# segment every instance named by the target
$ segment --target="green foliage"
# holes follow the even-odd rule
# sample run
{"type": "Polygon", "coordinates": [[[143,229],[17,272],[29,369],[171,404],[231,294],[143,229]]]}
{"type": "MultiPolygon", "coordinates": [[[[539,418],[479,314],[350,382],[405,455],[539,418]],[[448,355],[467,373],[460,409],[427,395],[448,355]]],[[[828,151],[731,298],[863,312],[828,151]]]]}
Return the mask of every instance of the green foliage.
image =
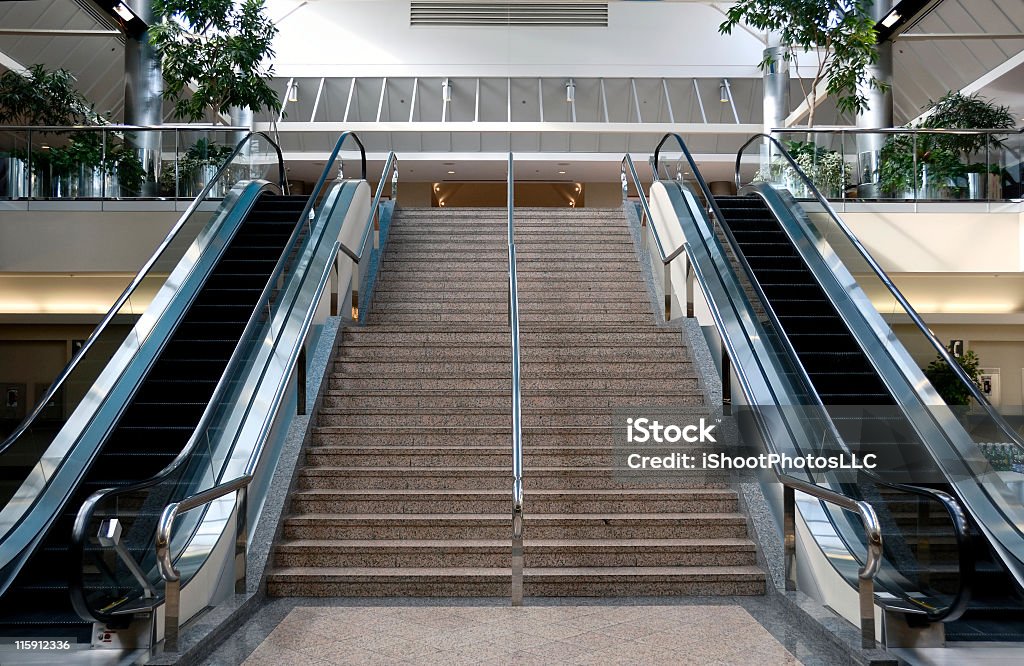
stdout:
{"type": "MultiPolygon", "coordinates": [[[[943,359],[939,355],[923,370],[926,376],[936,390],[948,405],[968,405],[970,400],[970,393],[969,389],[954,372],[952,368],[943,359]]],[[[979,369],[980,361],[973,351],[968,350],[962,356],[954,354],[952,345],[948,349],[952,358],[959,364],[974,383],[980,387],[979,378],[979,369]]]]}
{"type": "MultiPolygon", "coordinates": [[[[916,138],[910,134],[889,136],[880,153],[879,183],[884,191],[896,194],[914,189],[914,163],[916,154],[918,187],[922,186],[926,168],[928,180],[934,183],[949,183],[970,173],[1002,173],[998,164],[964,164],[967,159],[988,147],[999,148],[1003,144],[997,135],[950,135],[919,133],[916,138]]],[[[917,127],[924,129],[1010,129],[1015,127],[1015,121],[1007,107],[995,105],[980,95],[965,95],[958,92],[949,92],[936,102],[929,102],[928,108],[933,111],[917,127]]]]}
{"type": "Polygon", "coordinates": [[[164,96],[175,101],[175,116],[193,121],[202,120],[208,108],[222,114],[232,107],[247,108],[257,112],[264,108],[275,112],[281,108],[281,103],[269,82],[273,74],[273,66],[263,64],[273,56],[272,41],[278,30],[264,12],[264,0],[154,0],[154,12],[164,20],[149,29],[150,39],[160,57],[165,86],[164,96]],[[191,84],[195,86],[195,92],[188,96],[185,89],[191,84]]]}
{"type": "Polygon", "coordinates": [[[65,69],[48,70],[44,65],[35,64],[22,73],[9,70],[0,75],[0,124],[15,125],[76,125],[95,124],[100,120],[84,96],[75,89],[73,75],[65,69]]]}
{"type": "MultiPolygon", "coordinates": [[[[784,60],[795,62],[800,53],[811,51],[818,53],[818,66],[809,89],[804,91],[811,109],[808,125],[813,125],[816,86],[822,80],[826,81],[827,94],[834,99],[839,111],[857,114],[867,109],[867,99],[859,87],[865,84],[884,91],[889,84],[868,75],[868,67],[877,62],[875,22],[867,13],[872,0],[738,0],[727,12],[727,19],[718,27],[721,33],[730,34],[735,26],[744,23],[758,30],[780,33],[784,60]]],[[[769,54],[759,64],[763,71],[775,64],[769,54]]]]}
{"type": "MultiPolygon", "coordinates": [[[[838,197],[852,181],[852,166],[843,159],[839,152],[818,145],[812,141],[784,141],[784,147],[804,173],[826,197],[838,197]]],[[[804,184],[790,165],[782,156],[777,156],[765,167],[759,169],[754,178],[754,182],[765,182],[782,183],[792,188],[794,196],[810,196],[809,192],[803,192],[804,184]]]]}
{"type": "MultiPolygon", "coordinates": [[[[930,113],[919,126],[927,128],[968,129],[1012,129],[1016,127],[1015,119],[1007,106],[997,106],[979,94],[967,95],[954,91],[950,91],[937,101],[930,101],[927,107],[930,113]]],[[[946,135],[938,139],[943,148],[957,153],[970,154],[984,150],[986,146],[997,147],[1002,143],[992,135],[946,135]]]]}

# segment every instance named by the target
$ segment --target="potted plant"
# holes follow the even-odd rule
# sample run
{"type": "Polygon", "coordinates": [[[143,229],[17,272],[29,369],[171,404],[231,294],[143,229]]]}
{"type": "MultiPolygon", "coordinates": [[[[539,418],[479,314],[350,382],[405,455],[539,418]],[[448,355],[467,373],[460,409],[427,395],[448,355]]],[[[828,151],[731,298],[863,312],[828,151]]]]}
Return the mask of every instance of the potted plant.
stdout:
{"type": "MultiPolygon", "coordinates": [[[[63,135],[40,131],[33,138],[31,149],[17,148],[6,153],[6,187],[0,185],[0,195],[14,196],[101,197],[106,178],[106,196],[118,196],[139,190],[144,174],[142,163],[135,151],[108,133],[105,145],[101,132],[82,130],[63,135]],[[25,174],[28,169],[31,162],[31,185],[25,174]]],[[[35,65],[22,73],[9,71],[0,76],[0,124],[72,126],[81,125],[102,125],[107,122],[94,111],[87,101],[74,87],[74,78],[66,69],[48,70],[43,65],[35,65]]]]}
{"type": "MultiPolygon", "coordinates": [[[[787,141],[783,145],[802,171],[826,198],[839,198],[852,181],[852,166],[846,162],[838,151],[819,146],[815,142],[787,141]]],[[[783,157],[775,156],[770,164],[758,171],[754,178],[755,182],[772,182],[785,186],[796,197],[809,197],[811,194],[804,181],[783,157]]]]}
{"type": "MultiPolygon", "coordinates": [[[[1000,196],[1001,169],[998,159],[993,160],[993,156],[1004,147],[1003,140],[996,134],[972,134],[968,135],[940,135],[935,139],[944,149],[957,155],[966,165],[961,175],[965,180],[965,184],[970,199],[993,198],[1000,196]]],[[[1015,119],[1007,106],[996,105],[979,94],[968,95],[958,92],[949,92],[936,102],[929,102],[929,114],[922,123],[923,127],[958,129],[1012,129],[1016,127],[1015,119]]]]}
{"type": "MultiPolygon", "coordinates": [[[[180,196],[187,197],[197,196],[210,181],[216,176],[217,172],[233,152],[233,147],[219,144],[206,138],[201,138],[193,144],[179,161],[179,184],[180,196]]],[[[223,197],[231,183],[223,181],[216,184],[209,194],[214,197],[223,197]]]]}
{"type": "MultiPolygon", "coordinates": [[[[986,195],[999,196],[1002,168],[988,158],[994,150],[1003,148],[1002,140],[993,134],[931,134],[926,132],[913,135],[893,135],[887,139],[880,154],[879,179],[883,191],[897,197],[912,198],[915,191],[922,198],[982,198],[986,195]]],[[[930,114],[916,126],[922,129],[1009,129],[1015,126],[1013,117],[1006,107],[999,107],[979,96],[949,92],[938,101],[929,103],[930,114]]]]}
{"type": "MultiPolygon", "coordinates": [[[[935,359],[924,370],[925,375],[942,398],[949,406],[967,406],[970,401],[970,392],[947,362],[937,355],[935,359]]],[[[973,351],[968,350],[961,355],[956,354],[953,347],[949,345],[948,350],[951,356],[960,366],[974,383],[980,387],[980,360],[973,351]]]]}

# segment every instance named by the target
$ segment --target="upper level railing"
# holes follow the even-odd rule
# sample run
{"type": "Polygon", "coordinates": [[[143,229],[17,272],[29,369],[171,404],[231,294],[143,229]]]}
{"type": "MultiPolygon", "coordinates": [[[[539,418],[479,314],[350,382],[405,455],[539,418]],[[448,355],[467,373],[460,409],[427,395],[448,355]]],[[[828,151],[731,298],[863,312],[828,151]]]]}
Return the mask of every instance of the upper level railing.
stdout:
{"type": "MultiPolygon", "coordinates": [[[[151,199],[194,199],[215,177],[221,166],[227,162],[239,140],[250,131],[244,127],[190,124],[151,126],[117,125],[83,126],[0,126],[0,200],[151,199]]],[[[212,198],[223,198],[230,186],[226,179],[220,179],[208,195],[212,198]]]]}
{"type": "MultiPolygon", "coordinates": [[[[822,194],[830,200],[945,201],[995,201],[1018,200],[1024,195],[1024,129],[967,130],[903,128],[867,129],[847,128],[780,128],[771,132],[822,194]]],[[[748,181],[766,181],[784,184],[796,198],[814,198],[804,182],[771,142],[763,142],[758,160],[743,162],[743,178],[748,181]]]]}

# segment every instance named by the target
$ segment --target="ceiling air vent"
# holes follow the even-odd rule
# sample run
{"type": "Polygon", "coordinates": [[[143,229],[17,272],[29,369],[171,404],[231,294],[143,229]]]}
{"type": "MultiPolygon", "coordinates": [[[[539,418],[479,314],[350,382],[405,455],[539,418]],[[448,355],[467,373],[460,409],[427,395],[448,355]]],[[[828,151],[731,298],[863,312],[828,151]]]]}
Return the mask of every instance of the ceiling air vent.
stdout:
{"type": "Polygon", "coordinates": [[[436,2],[412,1],[411,6],[411,26],[519,26],[524,27],[543,26],[566,27],[608,27],[608,2],[576,3],[562,3],[540,2],[529,3],[493,2],[436,2]]]}

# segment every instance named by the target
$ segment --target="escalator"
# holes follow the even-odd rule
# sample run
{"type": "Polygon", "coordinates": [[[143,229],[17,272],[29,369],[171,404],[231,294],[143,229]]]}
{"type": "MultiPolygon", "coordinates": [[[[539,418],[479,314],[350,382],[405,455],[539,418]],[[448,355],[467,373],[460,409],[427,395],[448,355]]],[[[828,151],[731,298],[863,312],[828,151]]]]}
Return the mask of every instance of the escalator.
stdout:
{"type": "MultiPolygon", "coordinates": [[[[658,153],[668,139],[675,138],[692,170],[697,189],[680,180],[655,180],[645,213],[664,238],[654,237],[666,270],[666,295],[680,289],[687,299],[686,312],[697,312],[713,349],[718,344],[731,362],[745,402],[739,413],[752,414],[754,440],[767,452],[793,455],[876,454],[879,468],[850,474],[805,472],[802,481],[869,505],[877,518],[882,544],[882,564],[874,577],[874,604],[885,609],[897,645],[933,623],[941,623],[947,642],[1024,641],[1024,513],[1019,492],[1024,476],[998,472],[982,454],[985,444],[1022,448],[1024,443],[971,382],[780,144],[766,134],[752,138],[738,153],[736,164],[738,186],[743,151],[752,145],[762,149],[760,174],[781,175],[778,186],[761,181],[741,188],[738,196],[714,196],[680,136],[667,134],[656,150],[652,166],[658,174],[658,153]],[[936,350],[976,402],[974,410],[950,409],[929,382],[906,348],[936,350]],[[802,178],[818,200],[811,216],[783,188],[795,177],[802,178]],[[669,262],[685,250],[686,277],[669,262]],[[694,292],[706,299],[698,309],[693,303],[694,292]]],[[[832,567],[812,573],[826,597],[835,589],[834,574],[858,590],[858,574],[868,565],[866,531],[849,513],[807,495],[796,499],[808,537],[805,557],[823,556],[832,567]]]]}
{"type": "MultiPolygon", "coordinates": [[[[881,475],[906,480],[907,476],[925,477],[923,468],[934,467],[922,448],[915,451],[921,455],[909,456],[913,440],[909,426],[900,418],[897,402],[830,299],[765,200],[758,195],[714,197],[740,252],[746,259],[825,406],[833,409],[833,417],[848,442],[856,442],[860,453],[872,452],[884,456],[896,428],[901,458],[887,461],[881,475]],[[881,406],[878,410],[853,411],[862,406],[881,406]]],[[[960,618],[946,623],[946,641],[1024,641],[1024,594],[974,521],[970,521],[974,566],[971,600],[960,618]]],[[[940,534],[930,534],[931,576],[940,576],[944,566],[950,566],[948,557],[951,546],[940,534]]],[[[927,484],[931,487],[956,497],[956,488],[940,481],[927,484]]],[[[908,520],[912,517],[896,512],[895,520],[908,520]]],[[[910,545],[915,552],[921,550],[918,542],[910,545]]]]}
{"type": "MultiPolygon", "coordinates": [[[[67,638],[89,644],[93,627],[74,611],[69,594],[69,575],[74,565],[68,549],[73,522],[81,504],[97,490],[131,485],[156,474],[175,459],[189,441],[257,303],[307,203],[307,197],[277,196],[264,192],[258,196],[178,324],[95,455],[74,491],[70,493],[63,507],[4,594],[0,611],[0,636],[25,638],[45,636],[67,638]]],[[[132,529],[132,511],[121,512],[124,530],[132,529]]]]}

